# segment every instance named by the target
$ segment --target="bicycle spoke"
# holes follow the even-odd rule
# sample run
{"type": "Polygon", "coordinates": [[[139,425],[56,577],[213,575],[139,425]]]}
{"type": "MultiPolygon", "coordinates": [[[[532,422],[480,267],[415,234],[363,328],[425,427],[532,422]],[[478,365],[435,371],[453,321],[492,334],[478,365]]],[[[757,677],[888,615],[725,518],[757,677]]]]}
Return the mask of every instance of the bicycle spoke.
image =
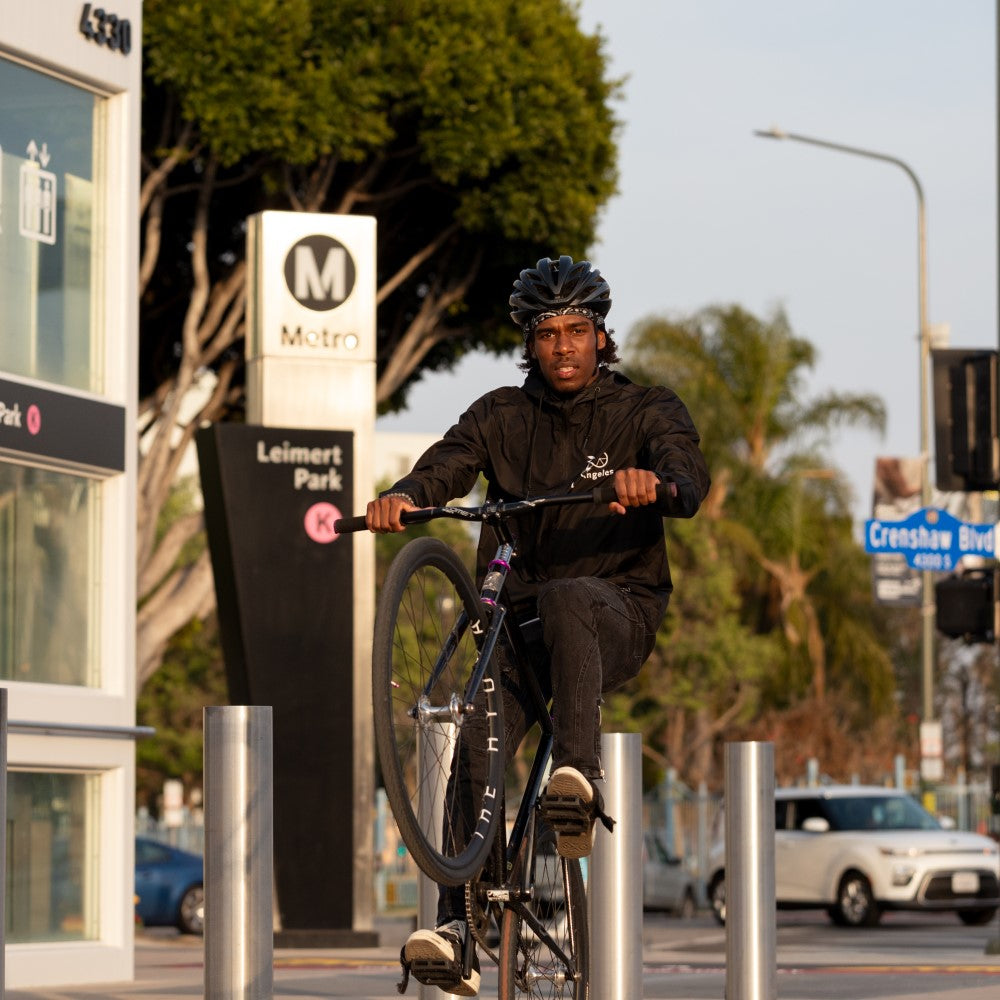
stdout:
{"type": "MultiPolygon", "coordinates": [[[[506,908],[501,941],[501,1000],[528,998],[532,1000],[583,1000],[587,995],[589,969],[586,936],[586,907],[583,882],[578,861],[561,859],[555,854],[552,831],[543,830],[537,841],[532,863],[533,881],[530,900],[506,908]]],[[[523,853],[529,855],[530,842],[523,853]]]]}
{"type": "MultiPolygon", "coordinates": [[[[468,765],[465,705],[468,685],[478,658],[475,637],[467,624],[480,616],[479,598],[465,569],[451,551],[436,539],[424,538],[406,546],[392,566],[380,599],[376,628],[373,683],[377,740],[384,781],[400,833],[420,867],[438,880],[454,885],[475,873],[469,868],[485,851],[478,839],[473,843],[473,819],[483,811],[482,781],[477,791],[464,772],[468,765]]],[[[485,744],[487,734],[480,732],[475,738],[485,744]]],[[[490,721],[490,727],[500,727],[500,721],[490,721]]]]}

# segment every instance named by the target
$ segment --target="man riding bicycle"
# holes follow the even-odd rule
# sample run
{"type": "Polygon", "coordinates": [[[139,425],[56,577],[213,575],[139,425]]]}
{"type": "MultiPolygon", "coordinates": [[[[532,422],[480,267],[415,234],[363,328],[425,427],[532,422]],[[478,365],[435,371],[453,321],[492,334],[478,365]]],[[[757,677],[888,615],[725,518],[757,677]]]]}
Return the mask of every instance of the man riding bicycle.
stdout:
{"type": "MultiPolygon", "coordinates": [[[[418,460],[412,471],[367,506],[366,525],[374,532],[402,531],[401,513],[466,496],[481,472],[487,481],[487,500],[511,500],[613,484],[618,498],[605,509],[589,505],[548,507],[525,519],[503,600],[520,622],[539,620],[531,659],[544,693],[551,695],[554,732],[553,772],[541,800],[542,813],[555,831],[559,855],[576,858],[590,855],[596,818],[611,826],[595,782],[603,776],[600,760],[600,698],[634,677],[652,650],[672,588],[664,541],[662,517],[693,517],[708,491],[709,476],[693,423],[683,403],[669,388],[639,386],[607,366],[620,360],[605,319],[612,304],[608,283],[590,263],[562,256],[521,271],[510,298],[511,317],[524,333],[523,386],[494,389],[472,404],[449,431],[418,460]],[[657,499],[657,485],[669,484],[666,499],[657,499]]],[[[467,980],[462,978],[461,947],[466,935],[464,890],[441,888],[436,930],[417,929],[403,948],[403,962],[421,982],[421,963],[454,962],[455,982],[440,988],[457,995],[476,996],[479,986],[478,965],[467,980]]],[[[508,760],[535,721],[513,670],[502,672],[506,745],[508,760]]],[[[491,529],[484,526],[478,547],[477,574],[481,582],[497,545],[491,529]]]]}

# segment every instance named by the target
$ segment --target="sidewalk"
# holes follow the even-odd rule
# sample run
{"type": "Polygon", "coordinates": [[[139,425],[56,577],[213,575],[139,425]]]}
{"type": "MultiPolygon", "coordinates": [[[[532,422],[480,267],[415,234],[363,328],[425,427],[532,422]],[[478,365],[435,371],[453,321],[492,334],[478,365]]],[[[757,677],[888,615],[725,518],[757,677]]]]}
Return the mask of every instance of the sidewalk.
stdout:
{"type": "MultiPolygon", "coordinates": [[[[835,951],[805,944],[779,944],[777,988],[779,1000],[868,1000],[996,1000],[1000,995],[1000,955],[984,955],[981,939],[959,949],[948,947],[924,950],[916,961],[901,958],[898,936],[891,934],[873,948],[860,948],[846,961],[843,947],[835,951]]],[[[412,918],[379,919],[380,946],[366,949],[274,950],[273,1000],[322,1000],[351,997],[355,1000],[398,1000],[399,948],[412,927],[412,918]]],[[[725,937],[722,928],[673,922],[643,928],[644,997],[674,1000],[722,1000],[725,995],[725,937]]],[[[5,991],[7,1000],[98,1000],[105,997],[133,1000],[173,1000],[204,995],[204,954],[201,939],[152,933],[137,935],[134,982],[5,991]]],[[[497,997],[496,968],[484,961],[481,998],[497,997]]],[[[411,980],[406,996],[417,999],[420,985],[411,980]]]]}

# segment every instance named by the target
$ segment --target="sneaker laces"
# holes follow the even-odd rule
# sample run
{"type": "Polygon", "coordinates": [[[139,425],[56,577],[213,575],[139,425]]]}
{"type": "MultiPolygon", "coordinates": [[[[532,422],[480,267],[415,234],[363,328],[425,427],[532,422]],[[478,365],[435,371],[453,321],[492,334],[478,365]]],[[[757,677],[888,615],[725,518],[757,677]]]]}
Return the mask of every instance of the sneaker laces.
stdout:
{"type": "Polygon", "coordinates": [[[397,993],[404,994],[407,990],[410,977],[410,964],[405,955],[405,943],[400,952],[400,963],[402,971],[402,979],[397,985],[397,993]]]}

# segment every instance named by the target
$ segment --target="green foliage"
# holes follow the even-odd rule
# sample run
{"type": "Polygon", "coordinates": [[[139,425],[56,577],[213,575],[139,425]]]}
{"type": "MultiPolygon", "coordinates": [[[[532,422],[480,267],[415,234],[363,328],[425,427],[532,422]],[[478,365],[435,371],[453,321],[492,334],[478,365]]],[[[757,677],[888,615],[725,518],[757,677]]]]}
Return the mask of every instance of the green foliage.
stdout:
{"type": "Polygon", "coordinates": [[[628,344],[628,372],[639,381],[669,384],[685,400],[699,429],[714,482],[704,509],[694,521],[670,523],[667,538],[676,588],[653,655],[636,684],[616,700],[616,712],[629,717],[691,782],[717,769],[710,760],[721,739],[745,731],[762,715],[810,704],[817,715],[854,727],[860,736],[874,722],[895,714],[891,619],[872,601],[869,561],[853,537],[849,490],[841,474],[830,466],[824,447],[837,426],[856,423],[879,431],[885,424],[884,406],[877,397],[831,393],[812,400],[805,395],[806,374],[816,360],[814,346],[796,335],[781,310],[764,319],[733,306],[709,308],[681,319],[648,318],[633,331],[628,344]]]}
{"type": "Polygon", "coordinates": [[[617,89],[604,79],[599,39],[581,34],[571,7],[560,0],[396,0],[377,4],[366,0],[232,0],[224,6],[195,0],[152,0],[144,5],[147,72],[151,79],[178,94],[184,111],[225,166],[259,153],[283,163],[310,164],[329,154],[354,162],[404,143],[441,184],[463,188],[458,215],[470,229],[496,228],[508,238],[532,240],[545,233],[558,244],[579,247],[591,238],[594,212],[613,189],[615,169],[608,102],[617,89]]]}
{"type": "Polygon", "coordinates": [[[333,150],[348,159],[358,159],[387,140],[391,133],[384,107],[393,76],[378,72],[382,45],[372,37],[378,6],[362,2],[312,3],[307,0],[230,0],[225,4],[188,0],[182,3],[152,0],[144,4],[144,34],[146,70],[151,79],[178,94],[185,117],[199,123],[203,136],[225,165],[263,151],[291,163],[307,163],[333,150]]]}
{"type": "Polygon", "coordinates": [[[763,471],[780,448],[800,458],[811,451],[815,456],[817,438],[821,444],[831,429],[846,423],[861,424],[879,432],[885,429],[885,408],[881,400],[871,395],[831,394],[812,400],[803,398],[807,373],[815,363],[815,347],[793,333],[785,313],[779,309],[763,320],[736,305],[710,307],[682,319],[651,318],[639,324],[629,339],[629,369],[639,381],[669,380],[694,414],[712,470],[722,467],[742,473],[763,471]]]}
{"type": "MultiPolygon", "coordinates": [[[[185,270],[198,190],[211,178],[209,267],[217,281],[243,256],[243,219],[258,210],[294,208],[375,215],[378,222],[379,283],[393,281],[393,292],[379,304],[379,376],[400,347],[413,353],[416,378],[420,369],[447,366],[475,345],[510,351],[520,342],[504,311],[512,276],[545,252],[582,255],[594,239],[597,214],[616,187],[615,121],[611,108],[620,86],[606,77],[601,38],[581,32],[574,5],[564,0],[322,0],[233,0],[223,5],[197,0],[150,0],[144,6],[144,155],[148,169],[178,149],[161,237],[166,268],[159,268],[143,299],[144,377],[150,388],[177,364],[171,345],[179,338],[178,296],[192,280],[185,270]],[[403,335],[432,306],[423,335],[431,345],[416,352],[403,335]]],[[[400,404],[405,388],[393,382],[383,390],[400,404]]]]}
{"type": "Polygon", "coordinates": [[[161,667],[144,686],[137,701],[137,724],[156,728],[155,736],[137,742],[137,803],[157,812],[157,797],[161,794],[164,779],[182,780],[187,790],[201,786],[203,758],[203,709],[207,706],[229,704],[217,622],[214,616],[207,621],[193,620],[172,638],[161,667]]]}

